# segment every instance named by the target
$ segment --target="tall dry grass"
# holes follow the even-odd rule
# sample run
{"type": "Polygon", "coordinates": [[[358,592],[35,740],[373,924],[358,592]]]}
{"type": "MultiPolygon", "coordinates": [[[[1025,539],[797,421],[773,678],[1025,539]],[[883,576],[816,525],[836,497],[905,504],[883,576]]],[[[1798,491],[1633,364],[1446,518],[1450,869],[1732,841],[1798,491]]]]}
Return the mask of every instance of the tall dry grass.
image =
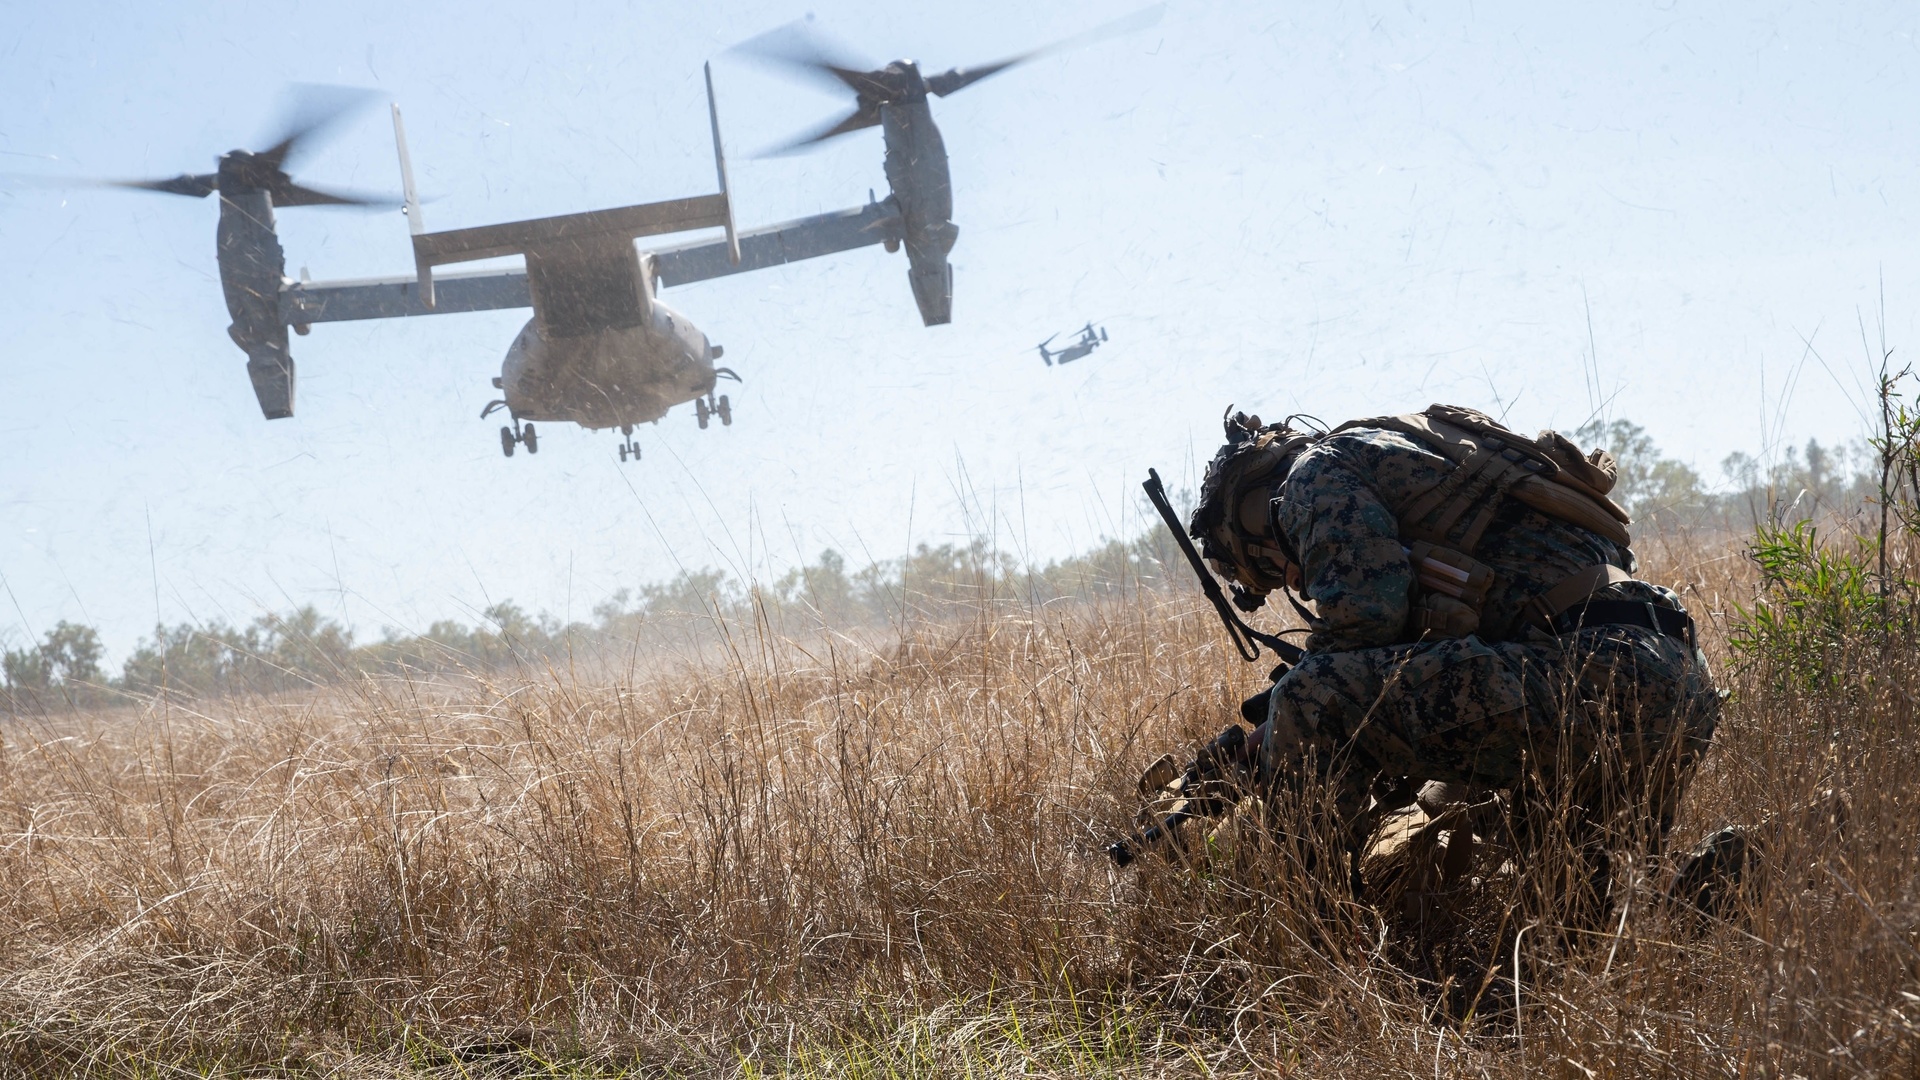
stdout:
{"type": "MultiPolygon", "coordinates": [[[[765,624],[728,627],[722,654],[621,682],[549,672],[456,688],[383,679],[308,698],[16,721],[0,738],[0,1069],[26,1075],[488,1074],[895,1075],[1912,1075],[1920,1066],[1920,842],[1915,655],[1883,648],[1847,658],[1844,690],[1813,694],[1756,669],[1732,681],[1736,694],[1676,830],[1681,847],[1728,821],[1765,825],[1771,883],[1732,921],[1708,922],[1657,904],[1661,867],[1645,860],[1622,867],[1623,903],[1597,933],[1523,936],[1515,967],[1513,925],[1465,935],[1448,986],[1407,959],[1389,919],[1273,864],[1193,871],[1154,860],[1117,872],[1100,851],[1132,813],[1133,778],[1150,758],[1217,731],[1265,673],[1232,657],[1210,615],[1186,598],[1146,595],[1054,610],[984,603],[945,622],[914,625],[880,647],[820,633],[783,639],[765,624]],[[1850,800],[1843,833],[1797,811],[1831,788],[1850,800]]],[[[1755,581],[1733,551],[1671,548],[1650,576],[1685,587],[1696,609],[1721,614],[1752,599],[1755,581]]]]}

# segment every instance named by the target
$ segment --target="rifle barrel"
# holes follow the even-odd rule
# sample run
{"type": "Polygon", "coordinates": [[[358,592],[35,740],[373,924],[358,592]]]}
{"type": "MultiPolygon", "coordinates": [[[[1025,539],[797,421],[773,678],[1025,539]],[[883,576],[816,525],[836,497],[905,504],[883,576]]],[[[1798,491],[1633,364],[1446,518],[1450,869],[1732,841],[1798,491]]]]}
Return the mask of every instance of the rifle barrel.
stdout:
{"type": "Polygon", "coordinates": [[[1234,613],[1218,582],[1194,547],[1167,498],[1163,484],[1155,469],[1149,468],[1149,480],[1142,483],[1145,491],[1192,567],[1206,596],[1214,606],[1242,658],[1250,662],[1258,659],[1260,646],[1264,645],[1289,665],[1296,663],[1305,655],[1304,650],[1275,636],[1262,633],[1249,626],[1234,613]]]}

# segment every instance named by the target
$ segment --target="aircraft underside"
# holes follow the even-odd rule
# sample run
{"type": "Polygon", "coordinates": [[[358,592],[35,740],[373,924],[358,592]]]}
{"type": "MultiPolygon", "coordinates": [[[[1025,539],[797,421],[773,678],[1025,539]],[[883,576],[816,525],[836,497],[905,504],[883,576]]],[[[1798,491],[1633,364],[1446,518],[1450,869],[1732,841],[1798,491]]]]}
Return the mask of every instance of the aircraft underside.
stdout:
{"type": "MultiPolygon", "coordinates": [[[[655,302],[651,325],[607,329],[579,336],[550,336],[534,318],[523,327],[505,358],[497,385],[505,392],[503,404],[515,423],[502,431],[503,451],[518,441],[534,451],[538,444],[523,437],[522,424],[530,431],[532,421],[570,422],[592,430],[615,428],[630,436],[635,425],[657,421],[678,405],[693,402],[702,428],[713,414],[730,424],[730,404],[712,394],[718,378],[733,373],[712,363],[720,351],[682,316],[655,302]]],[[[628,440],[621,456],[639,457],[639,446],[628,440]]]]}
{"type": "Polygon", "coordinates": [[[675,406],[706,396],[715,387],[716,373],[703,341],[696,351],[685,346],[693,343],[652,333],[645,328],[613,329],[582,337],[546,338],[531,319],[516,339],[503,364],[502,384],[508,409],[520,420],[567,421],[595,430],[657,421],[675,406]]]}

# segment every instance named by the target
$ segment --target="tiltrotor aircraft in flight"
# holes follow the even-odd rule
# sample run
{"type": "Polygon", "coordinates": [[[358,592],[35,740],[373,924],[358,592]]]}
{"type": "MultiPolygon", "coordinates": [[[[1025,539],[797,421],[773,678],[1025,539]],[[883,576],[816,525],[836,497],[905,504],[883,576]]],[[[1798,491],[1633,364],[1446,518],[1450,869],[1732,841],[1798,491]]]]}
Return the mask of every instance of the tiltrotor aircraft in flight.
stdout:
{"type": "Polygon", "coordinates": [[[1077,333],[1077,338],[1062,348],[1049,351],[1048,347],[1060,334],[1051,335],[1037,346],[1039,354],[1048,366],[1062,365],[1090,354],[1100,345],[1108,340],[1107,333],[1104,327],[1096,327],[1090,322],[1077,333]]]}
{"type": "Polygon", "coordinates": [[[957,239],[946,150],[928,103],[1039,55],[1143,26],[1159,17],[1155,7],[1072,39],[983,66],[923,75],[915,62],[902,60],[871,71],[839,62],[791,28],[750,41],[743,51],[799,68],[854,92],[854,112],[787,150],[875,125],[882,129],[889,195],[861,206],[747,231],[736,230],[709,64],[706,81],[718,193],[603,210],[436,232],[425,230],[398,105],[392,114],[414,259],[413,275],[379,279],[319,281],[289,279],[274,224],[277,207],[381,204],[366,195],[325,191],[294,182],[285,169],[314,136],[342,117],[352,102],[338,89],[308,88],[302,115],[264,152],[236,150],[219,157],[216,172],[160,180],[111,182],[115,186],[200,198],[218,192],[217,260],[235,344],[247,354],[247,371],[262,412],[269,421],[294,415],[296,379],[289,334],[305,335],[318,323],[532,307],[533,315],[509,347],[494,385],[501,393],[480,415],[504,409],[511,423],[499,429],[502,452],[539,449],[535,422],[561,421],[622,432],[621,460],[640,457],[633,426],[657,421],[676,405],[692,402],[699,425],[731,422],[730,402],[714,392],[719,379],[740,377],[716,363],[724,349],[657,296],[662,289],[879,244],[891,253],[905,248],[911,291],[925,326],[947,324],[952,315],[952,269],[947,257],[957,239]],[[444,266],[515,255],[524,257],[524,268],[439,272],[444,266]],[[641,250],[636,239],[714,230],[723,235],[641,250]]]}

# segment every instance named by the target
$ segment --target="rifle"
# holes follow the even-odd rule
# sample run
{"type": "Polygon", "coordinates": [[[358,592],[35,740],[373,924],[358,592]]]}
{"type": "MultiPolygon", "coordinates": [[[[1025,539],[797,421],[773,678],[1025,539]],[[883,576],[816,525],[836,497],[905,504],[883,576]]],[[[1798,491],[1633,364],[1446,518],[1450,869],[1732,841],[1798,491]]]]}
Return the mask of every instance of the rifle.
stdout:
{"type": "MultiPolygon", "coordinates": [[[[1141,814],[1142,831],[1135,837],[1114,842],[1104,850],[1122,868],[1133,861],[1137,852],[1165,840],[1178,842],[1176,830],[1189,819],[1217,817],[1231,809],[1245,789],[1239,776],[1250,768],[1265,738],[1268,689],[1241,704],[1241,715],[1253,726],[1251,730],[1236,724],[1201,746],[1184,770],[1177,768],[1171,755],[1162,757],[1140,778],[1141,795],[1151,800],[1141,814]],[[1165,813],[1153,815],[1154,805],[1172,803],[1165,813]]],[[[1250,662],[1258,659],[1263,644],[1283,662],[1273,673],[1274,680],[1306,654],[1300,647],[1248,626],[1233,610],[1220,585],[1190,541],[1168,499],[1157,471],[1151,469],[1143,488],[1186,557],[1242,658],[1250,662]]]]}
{"type": "Polygon", "coordinates": [[[1113,842],[1104,849],[1117,866],[1124,867],[1133,861],[1137,853],[1164,840],[1178,843],[1176,830],[1189,819],[1218,817],[1234,807],[1245,789],[1238,774],[1249,768],[1265,734],[1264,722],[1251,732],[1236,723],[1199,748],[1192,762],[1177,774],[1172,755],[1162,756],[1140,779],[1141,795],[1150,800],[1139,816],[1143,827],[1138,836],[1113,842]],[[1154,815],[1155,804],[1172,803],[1167,813],[1154,815]]]}
{"type": "Polygon", "coordinates": [[[1265,634],[1247,625],[1234,611],[1215,577],[1208,569],[1187,535],[1169,501],[1157,471],[1150,468],[1148,481],[1143,482],[1143,488],[1191,565],[1207,598],[1211,601],[1242,659],[1252,662],[1259,658],[1259,646],[1264,645],[1287,665],[1296,664],[1305,655],[1304,650],[1273,635],[1265,634]]]}

